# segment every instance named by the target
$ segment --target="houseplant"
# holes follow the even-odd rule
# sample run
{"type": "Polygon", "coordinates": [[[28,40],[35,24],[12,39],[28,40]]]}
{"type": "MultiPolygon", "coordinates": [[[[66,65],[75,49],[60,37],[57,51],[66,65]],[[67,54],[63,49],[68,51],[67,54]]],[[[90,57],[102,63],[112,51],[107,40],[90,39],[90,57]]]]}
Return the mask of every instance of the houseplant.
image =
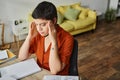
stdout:
{"type": "Polygon", "coordinates": [[[107,9],[105,13],[105,19],[107,22],[111,22],[116,20],[116,18],[117,10],[116,10],[112,8],[108,9],[107,9]]]}

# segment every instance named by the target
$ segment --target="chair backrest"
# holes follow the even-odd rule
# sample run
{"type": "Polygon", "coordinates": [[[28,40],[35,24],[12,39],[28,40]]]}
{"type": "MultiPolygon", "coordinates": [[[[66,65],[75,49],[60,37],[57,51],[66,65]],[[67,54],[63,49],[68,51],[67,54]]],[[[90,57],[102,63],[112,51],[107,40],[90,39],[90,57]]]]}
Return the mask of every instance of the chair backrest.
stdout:
{"type": "Polygon", "coordinates": [[[78,76],[78,67],[77,63],[78,55],[78,42],[75,38],[74,41],[74,43],[73,50],[71,55],[70,62],[69,75],[76,76],[78,76]]]}

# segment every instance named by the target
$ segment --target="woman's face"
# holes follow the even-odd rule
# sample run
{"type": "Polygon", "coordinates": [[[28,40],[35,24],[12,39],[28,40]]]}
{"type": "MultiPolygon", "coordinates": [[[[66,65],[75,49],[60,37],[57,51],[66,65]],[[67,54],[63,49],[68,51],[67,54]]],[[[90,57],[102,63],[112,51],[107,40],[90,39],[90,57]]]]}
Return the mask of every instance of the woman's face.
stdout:
{"type": "Polygon", "coordinates": [[[36,19],[34,20],[35,22],[38,33],[42,36],[47,36],[49,33],[48,25],[49,27],[48,22],[50,20],[40,19],[36,19]]]}

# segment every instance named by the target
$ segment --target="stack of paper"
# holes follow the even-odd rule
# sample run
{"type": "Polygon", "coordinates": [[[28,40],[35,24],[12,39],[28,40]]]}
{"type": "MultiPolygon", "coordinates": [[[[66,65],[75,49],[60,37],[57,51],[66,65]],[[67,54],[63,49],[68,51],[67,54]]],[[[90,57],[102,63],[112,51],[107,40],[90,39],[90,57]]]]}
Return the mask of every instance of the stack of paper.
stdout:
{"type": "Polygon", "coordinates": [[[30,59],[20,62],[13,64],[9,66],[4,67],[0,69],[2,77],[9,76],[10,76],[16,79],[19,79],[29,75],[35,73],[39,71],[41,71],[41,69],[33,58],[31,59],[30,59]]]}
{"type": "Polygon", "coordinates": [[[54,75],[48,75],[44,76],[43,80],[79,80],[79,77],[77,76],[66,76],[54,75]]]}
{"type": "Polygon", "coordinates": [[[14,59],[16,58],[16,55],[9,50],[7,48],[6,50],[2,50],[0,54],[1,59],[0,60],[0,64],[1,64],[14,59]]]}
{"type": "Polygon", "coordinates": [[[9,76],[4,76],[6,77],[1,77],[0,80],[18,80],[14,78],[9,76]]]}
{"type": "Polygon", "coordinates": [[[5,59],[7,59],[8,58],[7,51],[5,50],[1,51],[0,52],[0,60],[5,59]]]}

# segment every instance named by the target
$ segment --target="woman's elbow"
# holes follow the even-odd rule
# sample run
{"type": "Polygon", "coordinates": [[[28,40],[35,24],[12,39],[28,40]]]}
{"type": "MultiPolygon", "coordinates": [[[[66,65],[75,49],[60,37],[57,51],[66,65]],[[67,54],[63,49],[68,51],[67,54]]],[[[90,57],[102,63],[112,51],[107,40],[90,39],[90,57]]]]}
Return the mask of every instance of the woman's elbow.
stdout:
{"type": "Polygon", "coordinates": [[[51,74],[55,75],[60,71],[55,70],[54,71],[50,71],[51,73],[51,74]]]}
{"type": "Polygon", "coordinates": [[[24,58],[20,56],[18,56],[18,59],[21,61],[25,60],[27,58],[24,58]]]}
{"type": "Polygon", "coordinates": [[[26,56],[18,55],[18,59],[21,61],[25,60],[26,59],[28,58],[26,56]]]}
{"type": "Polygon", "coordinates": [[[50,71],[51,73],[51,74],[55,75],[63,69],[61,67],[59,68],[55,70],[55,69],[50,71]]]}
{"type": "Polygon", "coordinates": [[[55,71],[51,71],[52,76],[53,75],[56,75],[58,73],[55,71]]]}

